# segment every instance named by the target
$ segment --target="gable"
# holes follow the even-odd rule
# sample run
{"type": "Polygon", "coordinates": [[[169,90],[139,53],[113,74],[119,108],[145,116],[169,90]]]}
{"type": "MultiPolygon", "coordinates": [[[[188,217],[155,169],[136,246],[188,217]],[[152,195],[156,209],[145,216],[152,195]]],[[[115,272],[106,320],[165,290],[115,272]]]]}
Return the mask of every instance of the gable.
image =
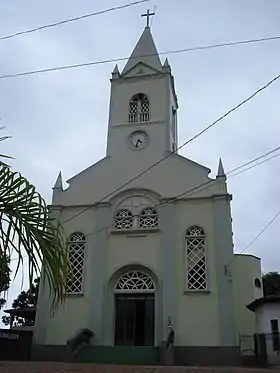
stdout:
{"type": "Polygon", "coordinates": [[[134,66],[129,70],[122,75],[120,76],[124,78],[135,77],[141,77],[146,75],[150,75],[159,74],[159,71],[153,68],[142,62],[140,62],[134,66]]]}
{"type": "MultiPolygon", "coordinates": [[[[163,198],[171,198],[179,195],[188,190],[190,190],[211,180],[208,175],[210,171],[209,169],[177,154],[173,154],[164,161],[160,163],[149,172],[144,173],[141,177],[135,179],[134,177],[150,167],[153,162],[148,158],[137,161],[130,158],[132,157],[116,158],[107,157],[68,180],[69,188],[59,193],[57,197],[56,204],[67,205],[83,205],[94,204],[101,200],[103,202],[112,202],[111,197],[132,188],[149,190],[163,198]],[[131,166],[133,161],[134,167],[131,166]]],[[[214,178],[213,183],[206,188],[191,194],[193,196],[205,197],[221,193],[220,188],[220,183],[216,183],[214,178]]]]}
{"type": "Polygon", "coordinates": [[[205,177],[206,176],[211,172],[211,169],[192,160],[188,158],[182,156],[176,153],[175,153],[171,156],[175,157],[179,161],[185,162],[186,166],[188,164],[193,168],[198,170],[203,173],[205,173],[205,177]]]}

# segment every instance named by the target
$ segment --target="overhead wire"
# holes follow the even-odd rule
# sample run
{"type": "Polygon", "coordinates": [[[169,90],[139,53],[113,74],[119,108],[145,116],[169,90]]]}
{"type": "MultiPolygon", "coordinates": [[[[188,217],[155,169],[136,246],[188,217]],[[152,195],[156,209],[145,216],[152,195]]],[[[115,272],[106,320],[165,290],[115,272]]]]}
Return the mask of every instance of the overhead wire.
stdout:
{"type": "MultiPolygon", "coordinates": [[[[256,158],[255,158],[248,163],[248,165],[251,163],[253,163],[264,157],[269,155],[273,153],[275,153],[275,151],[280,150],[280,146],[278,147],[277,147],[266,153],[256,158]]],[[[237,167],[235,169],[231,170],[231,174],[232,173],[240,169],[241,168],[243,167],[241,166],[237,167]]]]}
{"type": "Polygon", "coordinates": [[[91,13],[85,14],[84,15],[66,19],[57,22],[51,23],[34,28],[22,31],[17,32],[9,35],[1,36],[0,35],[0,40],[5,40],[17,37],[18,36],[32,33],[41,30],[54,27],[68,23],[80,20],[99,15],[118,10],[124,9],[138,4],[143,3],[150,1],[151,0],[138,0],[140,1],[136,1],[122,5],[109,8],[99,11],[91,13]]]}
{"type": "MultiPolygon", "coordinates": [[[[154,208],[159,209],[161,208],[167,204],[176,202],[178,199],[182,198],[187,195],[192,195],[192,194],[201,192],[206,189],[214,185],[217,181],[216,179],[210,179],[205,182],[185,191],[181,193],[180,193],[174,197],[169,198],[167,201],[161,202],[158,204],[154,206],[154,208]]],[[[112,223],[111,225],[95,230],[90,233],[86,234],[86,236],[93,235],[95,235],[100,232],[107,229],[112,228],[114,224],[112,223]]],[[[237,168],[239,169],[243,168],[252,163],[251,159],[250,161],[246,162],[237,168]]],[[[253,167],[248,168],[242,172],[237,173],[232,176],[233,177],[238,175],[252,168],[253,167]]],[[[226,173],[225,176],[227,176],[231,175],[234,171],[234,169],[226,173]]],[[[270,154],[274,151],[275,152],[280,148],[278,147],[269,152],[270,154]]],[[[133,218],[138,217],[140,217],[140,214],[136,214],[132,216],[133,218]]],[[[267,153],[263,155],[258,157],[258,159],[261,159],[261,157],[266,157],[267,153]]],[[[273,158],[269,158],[271,159],[266,159],[266,161],[268,161],[273,158]]],[[[258,165],[261,164],[260,162],[258,165]]],[[[279,153],[278,156],[280,155],[279,153]]],[[[266,162],[261,162],[264,163],[266,162]]]]}
{"type": "Polygon", "coordinates": [[[264,42],[279,40],[280,36],[274,36],[272,37],[267,37],[256,39],[252,39],[214,44],[205,45],[180,49],[165,51],[153,54],[145,54],[140,56],[134,57],[133,56],[108,59],[99,60],[90,62],[73,64],[67,65],[57,66],[49,68],[39,69],[27,71],[16,73],[5,74],[0,76],[0,79],[5,79],[23,76],[45,73],[49,72],[58,71],[83,67],[93,66],[97,65],[124,61],[130,58],[141,58],[150,57],[158,54],[163,55],[183,53],[195,51],[234,46],[248,44],[264,42]]]}
{"type": "MultiPolygon", "coordinates": [[[[235,254],[241,254],[248,250],[265,232],[273,223],[280,215],[280,209],[272,218],[259,232],[253,239],[249,241],[249,243],[239,252],[235,254]]],[[[235,256],[226,266],[228,268],[236,259],[237,261],[238,256],[235,256]]]]}
{"type": "MultiPolygon", "coordinates": [[[[172,151],[165,156],[161,158],[156,162],[151,165],[135,176],[120,186],[114,189],[109,193],[103,197],[98,201],[94,202],[99,203],[111,196],[142,176],[161,163],[167,159],[179,150],[200,136],[211,128],[230,114],[248,102],[258,94],[268,87],[280,78],[280,74],[261,87],[252,94],[238,104],[236,105],[214,121],[188,140],[182,144],[176,149],[172,151]]],[[[83,210],[68,218],[62,223],[66,223],[70,221],[92,208],[92,205],[87,207],[83,210]]]]}
{"type": "MultiPolygon", "coordinates": [[[[176,202],[178,199],[183,197],[184,196],[193,194],[195,192],[197,193],[209,188],[210,186],[214,185],[215,182],[217,182],[216,179],[211,179],[199,185],[185,191],[166,201],[162,202],[155,206],[154,207],[158,209],[159,209],[166,205],[167,204],[176,202]]],[[[113,223],[111,224],[103,227],[86,234],[84,235],[87,237],[91,235],[95,235],[100,232],[111,228],[115,225],[113,223]]],[[[239,169],[243,168],[252,163],[253,160],[250,160],[226,173],[225,176],[229,176],[232,173],[237,169],[239,169]]],[[[278,147],[254,159],[260,159],[263,157],[267,156],[267,154],[271,154],[279,149],[279,147],[278,147]]],[[[141,216],[139,215],[141,214],[136,214],[132,216],[133,218],[141,216]]],[[[264,161],[267,162],[273,158],[271,157],[267,159],[264,161]]],[[[238,175],[242,173],[240,172],[235,174],[234,173],[233,177],[238,175]]],[[[18,260],[18,258],[14,258],[10,261],[17,260],[18,260]]],[[[252,167],[245,169],[245,171],[248,171],[252,167]]],[[[23,259],[27,258],[27,255],[22,257],[23,259]]],[[[262,163],[258,163],[257,166],[261,164],[262,163]]]]}
{"type": "Polygon", "coordinates": [[[240,174],[257,166],[261,165],[261,164],[266,162],[272,159],[280,156],[280,153],[276,154],[261,161],[255,164],[254,164],[247,168],[243,170],[238,171],[240,172],[234,173],[234,174],[229,176],[229,178],[231,178],[240,174]]]}

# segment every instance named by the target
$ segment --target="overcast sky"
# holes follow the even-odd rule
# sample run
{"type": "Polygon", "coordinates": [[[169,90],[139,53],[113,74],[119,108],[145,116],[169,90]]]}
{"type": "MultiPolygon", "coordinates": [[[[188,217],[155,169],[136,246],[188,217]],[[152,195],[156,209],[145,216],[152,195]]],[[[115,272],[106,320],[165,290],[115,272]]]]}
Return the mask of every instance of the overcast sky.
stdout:
{"type": "MultiPolygon", "coordinates": [[[[50,67],[129,56],[143,30],[145,22],[140,16],[148,7],[153,10],[156,5],[156,16],[153,20],[152,31],[158,50],[165,51],[209,44],[280,35],[280,0],[174,0],[152,0],[140,5],[6,40],[0,41],[0,75],[50,67]]],[[[60,169],[65,180],[91,165],[105,155],[109,98],[109,80],[115,63],[0,80],[0,110],[1,124],[6,126],[5,134],[12,135],[12,139],[1,145],[1,151],[16,157],[11,166],[28,178],[49,203],[53,184],[60,169]]],[[[168,55],[174,77],[179,101],[179,143],[182,143],[280,73],[280,40],[263,43],[168,55]]],[[[181,154],[211,168],[214,177],[220,155],[227,171],[279,145],[280,80],[203,135],[181,150],[181,154]]],[[[279,175],[280,157],[228,181],[229,192],[233,194],[232,208],[235,249],[238,253],[255,236],[280,208],[279,194],[280,180],[279,175]]],[[[14,0],[0,3],[0,36],[123,4],[125,0],[105,0],[101,2],[86,0],[66,0],[42,2],[14,0]]],[[[279,241],[280,217],[257,241],[247,252],[262,257],[262,271],[280,270],[279,241]]],[[[9,295],[9,305],[20,289],[20,279],[13,284],[9,295]]]]}

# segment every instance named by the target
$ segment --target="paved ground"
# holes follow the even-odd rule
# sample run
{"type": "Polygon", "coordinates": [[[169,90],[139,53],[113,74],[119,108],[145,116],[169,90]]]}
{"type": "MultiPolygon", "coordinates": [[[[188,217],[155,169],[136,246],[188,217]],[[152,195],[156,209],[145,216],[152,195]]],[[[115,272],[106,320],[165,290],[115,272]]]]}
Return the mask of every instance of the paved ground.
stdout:
{"type": "Polygon", "coordinates": [[[73,372],[78,373],[269,373],[280,372],[280,368],[268,369],[242,368],[218,368],[210,367],[212,368],[188,367],[154,367],[122,366],[104,365],[82,364],[53,363],[47,362],[0,362],[0,373],[64,373],[68,372],[69,373],[73,372]]]}

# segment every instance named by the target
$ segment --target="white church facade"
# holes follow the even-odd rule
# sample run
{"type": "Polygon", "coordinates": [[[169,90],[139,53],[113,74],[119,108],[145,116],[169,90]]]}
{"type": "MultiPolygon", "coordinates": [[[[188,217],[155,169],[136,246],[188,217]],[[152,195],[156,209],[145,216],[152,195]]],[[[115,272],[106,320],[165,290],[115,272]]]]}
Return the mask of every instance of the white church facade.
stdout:
{"type": "Polygon", "coordinates": [[[167,59],[162,65],[153,40],[150,28],[146,27],[122,72],[116,66],[112,74],[107,146],[106,156],[95,164],[68,180],[69,187],[63,191],[61,173],[55,183],[51,210],[55,217],[62,222],[70,244],[69,259],[73,269],[73,276],[68,280],[66,303],[53,316],[50,312],[50,302],[47,290],[41,285],[39,296],[33,346],[34,356],[43,359],[64,359],[67,342],[79,329],[86,328],[95,333],[87,350],[87,361],[101,362],[97,360],[104,353],[108,362],[113,362],[117,352],[128,355],[137,348],[160,349],[166,341],[170,330],[174,330],[174,364],[237,364],[239,357],[238,334],[253,334],[255,329],[254,315],[244,307],[254,299],[261,296],[261,289],[255,289],[255,278],[261,278],[260,259],[247,255],[235,257],[233,250],[233,237],[230,205],[232,197],[227,191],[226,177],[220,160],[216,179],[208,177],[211,170],[178,154],[178,130],[177,117],[178,103],[171,68],[167,59]]]}

